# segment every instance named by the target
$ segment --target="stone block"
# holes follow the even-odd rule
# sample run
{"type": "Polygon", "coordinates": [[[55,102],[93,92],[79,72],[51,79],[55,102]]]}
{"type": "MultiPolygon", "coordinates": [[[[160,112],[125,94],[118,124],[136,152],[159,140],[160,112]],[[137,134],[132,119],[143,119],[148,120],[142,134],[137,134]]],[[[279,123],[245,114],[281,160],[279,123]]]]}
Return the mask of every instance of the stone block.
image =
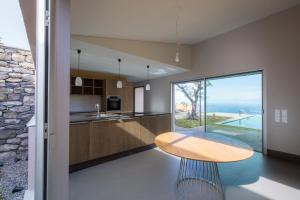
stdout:
{"type": "Polygon", "coordinates": [[[3,112],[3,117],[6,118],[12,119],[17,118],[17,113],[13,112],[5,112],[4,114],[3,112]]]}
{"type": "Polygon", "coordinates": [[[6,140],[0,140],[0,145],[2,145],[6,143],[6,140]]]}
{"type": "Polygon", "coordinates": [[[28,138],[28,133],[22,133],[24,134],[20,134],[15,137],[22,139],[28,138]]]}
{"type": "Polygon", "coordinates": [[[18,63],[18,62],[10,60],[10,61],[7,62],[11,65],[10,66],[12,65],[19,66],[18,63]]]}
{"type": "Polygon", "coordinates": [[[20,100],[20,96],[21,98],[20,94],[10,93],[12,94],[8,94],[7,99],[10,100],[20,100]]]}
{"type": "Polygon", "coordinates": [[[5,67],[9,66],[8,65],[8,63],[4,61],[0,61],[0,66],[5,67]]]}
{"type": "Polygon", "coordinates": [[[17,63],[15,64],[11,62],[10,61],[9,67],[12,68],[19,67],[19,65],[17,63]]]}
{"type": "Polygon", "coordinates": [[[16,67],[12,69],[14,70],[13,71],[17,73],[28,74],[34,74],[34,71],[32,70],[25,69],[21,67],[16,67]]]}
{"type": "Polygon", "coordinates": [[[25,90],[21,87],[17,87],[19,88],[14,88],[13,91],[15,93],[23,93],[24,91],[25,90]]]}
{"type": "Polygon", "coordinates": [[[15,83],[7,82],[5,86],[12,89],[12,88],[19,87],[20,87],[20,83],[15,83]]]}
{"type": "Polygon", "coordinates": [[[0,101],[4,101],[7,100],[7,95],[2,93],[0,93],[0,101]]]}
{"type": "Polygon", "coordinates": [[[25,59],[25,61],[29,63],[33,63],[32,55],[27,55],[25,59]]]}
{"type": "Polygon", "coordinates": [[[12,138],[10,139],[9,139],[5,142],[8,144],[16,144],[17,145],[21,143],[21,139],[19,138],[12,138]]]}
{"type": "Polygon", "coordinates": [[[13,92],[14,90],[10,88],[0,87],[0,94],[8,94],[13,92]]]}
{"type": "Polygon", "coordinates": [[[20,146],[18,150],[21,151],[27,151],[28,150],[28,146],[20,146]]]}
{"type": "Polygon", "coordinates": [[[17,83],[22,82],[22,79],[18,78],[9,78],[5,80],[8,82],[17,83]]]}
{"type": "Polygon", "coordinates": [[[35,75],[23,74],[22,79],[23,81],[30,82],[34,82],[35,80],[35,75]]]}
{"type": "Polygon", "coordinates": [[[28,139],[24,139],[22,140],[20,145],[23,146],[28,146],[28,139]]]}
{"type": "Polygon", "coordinates": [[[12,158],[14,158],[16,156],[16,152],[12,151],[10,152],[6,152],[0,153],[0,160],[6,160],[12,158]]]}
{"type": "Polygon", "coordinates": [[[25,92],[31,94],[35,93],[35,88],[24,88],[25,92]]]}
{"type": "Polygon", "coordinates": [[[22,74],[20,73],[8,73],[9,77],[14,78],[22,78],[22,74]]]}
{"type": "Polygon", "coordinates": [[[22,133],[22,131],[26,126],[27,125],[18,124],[16,125],[9,125],[5,126],[6,129],[13,130],[21,130],[22,133]]]}
{"type": "Polygon", "coordinates": [[[28,120],[31,119],[34,113],[32,112],[28,113],[22,113],[18,115],[17,114],[17,118],[24,120],[28,120]]]}
{"type": "Polygon", "coordinates": [[[19,62],[23,62],[25,60],[25,56],[15,53],[13,53],[11,57],[13,61],[19,62]]]}
{"type": "Polygon", "coordinates": [[[19,145],[9,144],[3,144],[5,145],[0,145],[0,152],[6,152],[16,150],[18,149],[19,145]]]}
{"type": "Polygon", "coordinates": [[[30,110],[30,106],[17,106],[9,108],[10,111],[19,113],[29,111],[30,110]]]}
{"type": "Polygon", "coordinates": [[[31,82],[22,82],[21,85],[22,89],[23,88],[33,87],[34,89],[35,85],[35,84],[31,82]]]}
{"type": "Polygon", "coordinates": [[[19,66],[23,67],[25,69],[34,70],[35,68],[34,64],[27,62],[21,62],[23,63],[19,63],[19,66]]]}
{"type": "Polygon", "coordinates": [[[11,68],[5,67],[0,66],[0,72],[12,72],[13,70],[11,68]]]}
{"type": "Polygon", "coordinates": [[[23,104],[25,105],[34,106],[35,104],[35,97],[33,96],[24,96],[23,100],[23,104]]]}
{"type": "Polygon", "coordinates": [[[0,139],[7,139],[16,137],[16,131],[12,130],[1,130],[0,135],[0,139]]]}
{"type": "Polygon", "coordinates": [[[0,60],[4,61],[8,61],[11,60],[11,55],[6,53],[0,53],[0,60]]]}
{"type": "Polygon", "coordinates": [[[0,73],[0,80],[4,80],[8,78],[10,76],[8,74],[4,74],[0,73]]]}
{"type": "Polygon", "coordinates": [[[5,101],[7,102],[2,102],[1,105],[8,106],[18,106],[22,105],[22,102],[20,101],[5,101]]]}
{"type": "Polygon", "coordinates": [[[20,123],[21,120],[17,119],[5,119],[4,123],[5,122],[7,124],[16,124],[20,123]]]}

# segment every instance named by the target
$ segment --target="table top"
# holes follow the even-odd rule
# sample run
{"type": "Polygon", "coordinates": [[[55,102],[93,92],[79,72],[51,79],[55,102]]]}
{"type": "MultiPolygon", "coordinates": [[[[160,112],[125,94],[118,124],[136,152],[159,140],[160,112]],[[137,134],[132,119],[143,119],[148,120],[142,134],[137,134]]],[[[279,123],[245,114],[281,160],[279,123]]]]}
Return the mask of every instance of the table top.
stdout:
{"type": "Polygon", "coordinates": [[[243,160],[251,157],[254,153],[252,148],[248,145],[238,140],[232,139],[228,137],[220,136],[213,134],[200,133],[194,134],[184,134],[173,132],[168,132],[158,135],[155,139],[155,144],[162,150],[168,153],[179,157],[184,158],[195,160],[207,161],[212,162],[234,162],[243,160]]]}

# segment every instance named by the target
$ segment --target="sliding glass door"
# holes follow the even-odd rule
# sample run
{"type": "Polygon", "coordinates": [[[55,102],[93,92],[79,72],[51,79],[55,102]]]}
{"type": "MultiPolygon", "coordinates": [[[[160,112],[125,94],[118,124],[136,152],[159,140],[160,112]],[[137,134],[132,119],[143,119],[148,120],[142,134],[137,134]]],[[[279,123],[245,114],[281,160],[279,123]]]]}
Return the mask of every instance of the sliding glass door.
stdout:
{"type": "Polygon", "coordinates": [[[257,151],[262,152],[262,72],[257,72],[255,73],[249,73],[238,75],[206,79],[206,131],[210,133],[215,133],[238,139],[248,144],[257,151]]]}
{"type": "Polygon", "coordinates": [[[262,152],[263,111],[262,107],[263,103],[262,95],[263,91],[262,84],[262,72],[254,72],[227,76],[210,78],[203,80],[199,80],[175,83],[173,85],[173,115],[174,121],[173,126],[175,131],[183,133],[192,133],[196,134],[200,131],[209,134],[217,134],[238,139],[248,144],[258,152],[262,152]]]}

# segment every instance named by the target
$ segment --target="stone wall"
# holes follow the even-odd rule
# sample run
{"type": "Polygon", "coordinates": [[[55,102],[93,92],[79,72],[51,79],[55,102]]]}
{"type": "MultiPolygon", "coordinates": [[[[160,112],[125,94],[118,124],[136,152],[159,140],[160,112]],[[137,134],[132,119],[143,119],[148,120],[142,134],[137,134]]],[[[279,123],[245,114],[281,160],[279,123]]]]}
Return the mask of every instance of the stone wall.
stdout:
{"type": "Polygon", "coordinates": [[[35,100],[34,96],[35,90],[35,69],[30,51],[8,47],[0,44],[0,159],[16,156],[19,151],[27,151],[28,147],[28,135],[26,125],[33,115],[34,113],[34,106],[35,100]]]}

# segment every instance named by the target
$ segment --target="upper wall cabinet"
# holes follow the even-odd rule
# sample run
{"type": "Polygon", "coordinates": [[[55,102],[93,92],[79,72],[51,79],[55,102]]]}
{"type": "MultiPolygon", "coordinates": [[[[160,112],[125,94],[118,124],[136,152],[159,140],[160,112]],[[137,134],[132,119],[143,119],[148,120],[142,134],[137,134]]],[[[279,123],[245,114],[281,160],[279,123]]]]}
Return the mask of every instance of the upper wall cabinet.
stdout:
{"type": "Polygon", "coordinates": [[[101,95],[99,96],[105,95],[105,81],[103,80],[93,79],[87,78],[83,78],[83,85],[81,86],[75,86],[75,78],[77,77],[71,77],[70,84],[70,92],[71,94],[88,95],[101,95]]]}

